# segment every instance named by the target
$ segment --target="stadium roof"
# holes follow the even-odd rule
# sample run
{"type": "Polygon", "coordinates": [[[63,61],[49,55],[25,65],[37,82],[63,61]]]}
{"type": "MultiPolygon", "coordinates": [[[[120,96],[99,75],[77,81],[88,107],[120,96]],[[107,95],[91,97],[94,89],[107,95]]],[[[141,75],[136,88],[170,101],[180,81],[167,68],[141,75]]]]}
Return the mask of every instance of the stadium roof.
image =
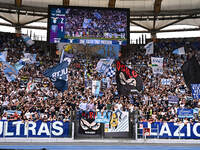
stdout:
{"type": "Polygon", "coordinates": [[[47,22],[47,15],[48,5],[84,6],[97,7],[126,8],[130,8],[131,12],[131,16],[130,17],[131,21],[130,25],[139,26],[145,29],[141,32],[165,32],[163,29],[168,26],[176,24],[181,25],[193,25],[198,27],[196,28],[186,29],[189,30],[199,30],[200,22],[200,0],[0,0],[0,18],[4,19],[7,23],[0,23],[0,25],[12,26],[16,27],[19,26],[29,28],[36,28],[45,29],[45,27],[31,26],[27,24],[39,21],[42,22],[47,22]]]}

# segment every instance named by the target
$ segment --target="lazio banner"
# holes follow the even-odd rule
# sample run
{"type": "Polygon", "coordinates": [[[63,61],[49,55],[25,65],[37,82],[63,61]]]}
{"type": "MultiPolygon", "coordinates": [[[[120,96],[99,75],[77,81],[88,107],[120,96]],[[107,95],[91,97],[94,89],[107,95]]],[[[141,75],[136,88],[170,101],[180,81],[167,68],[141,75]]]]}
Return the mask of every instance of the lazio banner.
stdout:
{"type": "Polygon", "coordinates": [[[159,136],[159,138],[168,138],[179,139],[179,137],[182,139],[200,139],[200,123],[193,123],[195,124],[187,123],[188,124],[181,123],[177,124],[179,123],[167,122],[168,123],[155,122],[151,123],[147,122],[141,122],[139,123],[140,129],[139,127],[138,135],[142,135],[144,128],[150,128],[150,138],[154,138],[159,136]]]}
{"type": "Polygon", "coordinates": [[[45,122],[40,121],[32,122],[34,121],[24,122],[20,120],[18,121],[0,121],[0,137],[37,137],[41,138],[50,137],[56,137],[54,138],[61,137],[69,137],[69,122],[58,121],[54,121],[50,122],[51,121],[45,122]]]}

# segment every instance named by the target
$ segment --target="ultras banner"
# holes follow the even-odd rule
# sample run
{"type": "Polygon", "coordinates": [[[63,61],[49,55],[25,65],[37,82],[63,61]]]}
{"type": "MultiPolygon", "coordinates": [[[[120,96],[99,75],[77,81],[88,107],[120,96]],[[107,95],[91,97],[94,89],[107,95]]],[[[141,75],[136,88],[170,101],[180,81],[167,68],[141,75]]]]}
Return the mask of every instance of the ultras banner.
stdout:
{"type": "Polygon", "coordinates": [[[61,137],[69,137],[69,122],[58,121],[54,121],[50,122],[51,121],[45,122],[40,121],[32,122],[34,121],[24,122],[20,120],[18,121],[0,121],[0,137],[38,137],[42,138],[49,137],[56,137],[54,138],[61,137]]]}
{"type": "Polygon", "coordinates": [[[116,78],[118,93],[121,95],[128,95],[130,92],[135,90],[140,91],[143,89],[143,83],[142,78],[138,75],[140,74],[137,74],[135,70],[129,68],[118,60],[117,62],[116,60],[116,78]]]}

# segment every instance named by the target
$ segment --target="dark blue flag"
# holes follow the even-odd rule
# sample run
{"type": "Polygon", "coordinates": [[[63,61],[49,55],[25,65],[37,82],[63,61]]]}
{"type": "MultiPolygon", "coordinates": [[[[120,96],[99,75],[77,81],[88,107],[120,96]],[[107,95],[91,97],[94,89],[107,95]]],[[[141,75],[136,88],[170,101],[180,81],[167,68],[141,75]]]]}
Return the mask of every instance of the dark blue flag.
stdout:
{"type": "Polygon", "coordinates": [[[55,86],[58,91],[65,92],[63,91],[67,90],[68,86],[68,84],[65,80],[57,79],[54,83],[55,86]]]}
{"type": "Polygon", "coordinates": [[[63,92],[63,91],[67,89],[68,79],[68,63],[66,62],[62,62],[64,63],[61,63],[53,67],[48,69],[43,73],[45,75],[43,76],[49,77],[54,84],[55,86],[58,90],[63,92]]]}
{"type": "Polygon", "coordinates": [[[61,63],[53,67],[48,69],[43,73],[44,75],[44,76],[55,79],[61,79],[67,81],[68,67],[68,63],[66,62],[62,62],[64,63],[61,63]]]}

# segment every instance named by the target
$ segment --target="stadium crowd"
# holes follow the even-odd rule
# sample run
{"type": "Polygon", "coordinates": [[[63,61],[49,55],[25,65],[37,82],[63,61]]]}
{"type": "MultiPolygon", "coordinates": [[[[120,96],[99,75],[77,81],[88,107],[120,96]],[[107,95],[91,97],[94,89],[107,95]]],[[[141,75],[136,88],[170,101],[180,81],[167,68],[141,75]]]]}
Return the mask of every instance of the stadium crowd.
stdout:
{"type": "Polygon", "coordinates": [[[43,75],[43,73],[46,69],[54,66],[59,63],[59,57],[51,57],[41,52],[41,46],[36,44],[30,47],[26,46],[21,37],[14,34],[4,33],[0,33],[0,46],[1,50],[8,51],[7,62],[13,65],[23,57],[23,52],[37,53],[36,61],[40,63],[27,64],[21,69],[15,81],[8,82],[5,76],[1,64],[0,83],[0,120],[41,120],[46,121],[59,120],[70,121],[72,116],[72,112],[76,110],[91,111],[117,110],[135,112],[137,113],[139,121],[148,121],[152,122],[157,121],[161,121],[178,122],[183,121],[184,123],[191,122],[199,122],[199,113],[195,114],[193,119],[181,119],[177,117],[177,108],[188,108],[200,110],[200,99],[191,99],[192,97],[191,93],[186,87],[180,67],[192,54],[199,55],[199,50],[192,48],[191,43],[187,41],[184,42],[176,41],[175,42],[175,47],[185,46],[186,54],[180,56],[172,54],[174,47],[166,46],[168,44],[174,42],[173,40],[163,40],[156,42],[155,48],[155,52],[152,56],[164,57],[164,73],[161,75],[154,75],[150,66],[150,56],[144,55],[145,53],[144,46],[138,45],[132,52],[132,56],[128,58],[132,63],[133,68],[142,76],[144,84],[144,88],[143,92],[130,94],[124,97],[118,95],[115,79],[113,76],[111,85],[108,86],[105,81],[106,78],[99,75],[95,68],[99,59],[93,57],[89,58],[80,53],[77,57],[74,57],[68,69],[68,89],[63,92],[59,92],[54,86],[50,80],[43,75]],[[91,80],[101,80],[103,85],[101,89],[100,96],[97,97],[91,94],[91,80]],[[29,80],[37,84],[32,91],[27,92],[26,87],[29,80]],[[179,100],[175,103],[171,103],[167,100],[169,95],[177,96],[179,100]],[[171,83],[168,85],[164,85],[160,82],[162,78],[171,79],[171,83]],[[88,87],[85,87],[85,67],[87,71],[88,87]]]}
{"type": "Polygon", "coordinates": [[[88,37],[93,38],[91,37],[104,38],[121,38],[123,39],[127,36],[125,36],[127,20],[126,12],[125,10],[123,14],[121,11],[109,10],[102,11],[98,10],[91,10],[87,11],[78,9],[68,9],[68,10],[66,14],[66,24],[67,32],[66,34],[70,37],[88,37]]]}

